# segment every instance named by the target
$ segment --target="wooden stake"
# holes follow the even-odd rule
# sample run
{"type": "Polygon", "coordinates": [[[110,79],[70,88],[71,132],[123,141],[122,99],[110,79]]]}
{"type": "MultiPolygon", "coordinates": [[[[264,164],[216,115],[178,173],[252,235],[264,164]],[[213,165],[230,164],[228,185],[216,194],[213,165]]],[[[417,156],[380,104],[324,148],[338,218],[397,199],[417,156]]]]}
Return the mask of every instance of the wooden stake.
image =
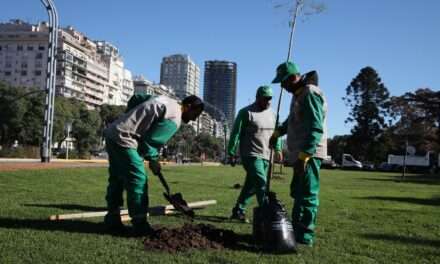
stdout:
{"type": "MultiPolygon", "coordinates": [[[[108,211],[101,211],[97,212],[89,212],[79,213],[67,214],[51,215],[49,218],[51,221],[66,220],[86,218],[101,217],[106,215],[108,211]]],[[[149,215],[152,216],[172,214],[176,212],[176,211],[173,205],[167,205],[165,206],[155,206],[149,208],[149,215]]],[[[201,209],[209,205],[213,205],[218,202],[215,200],[208,200],[204,201],[200,201],[189,203],[188,206],[193,209],[201,209]]],[[[121,210],[120,213],[122,219],[129,219],[128,210],[121,210]]]]}

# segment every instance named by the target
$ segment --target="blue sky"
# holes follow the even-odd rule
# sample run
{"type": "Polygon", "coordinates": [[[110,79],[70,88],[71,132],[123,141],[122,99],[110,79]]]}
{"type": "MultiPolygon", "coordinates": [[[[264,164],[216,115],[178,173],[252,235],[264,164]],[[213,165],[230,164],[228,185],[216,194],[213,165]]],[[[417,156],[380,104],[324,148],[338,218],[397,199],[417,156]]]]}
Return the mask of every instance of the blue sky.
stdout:
{"type": "MultiPolygon", "coordinates": [[[[274,8],[275,4],[288,2],[269,0],[167,0],[155,1],[135,0],[117,1],[55,0],[60,16],[61,26],[71,25],[92,39],[110,41],[119,48],[125,60],[126,67],[136,74],[142,74],[148,79],[159,82],[161,57],[177,53],[189,54],[203,71],[204,60],[230,60],[238,63],[237,110],[253,101],[256,88],[260,85],[269,83],[273,79],[276,66],[287,58],[289,14],[286,9],[274,8]]],[[[320,85],[327,97],[329,105],[328,126],[330,136],[349,133],[352,125],[344,123],[349,111],[341,99],[345,94],[345,89],[363,67],[368,66],[375,68],[392,95],[398,95],[423,87],[439,90],[440,84],[439,64],[440,58],[440,0],[422,0],[418,1],[402,0],[321,0],[328,7],[325,12],[298,23],[294,43],[293,58],[299,65],[302,72],[317,70],[320,75],[320,85]]],[[[39,0],[1,1],[0,21],[4,22],[13,18],[19,18],[34,23],[41,20],[47,20],[47,15],[39,0]]],[[[285,95],[282,104],[281,119],[287,117],[290,95],[285,95]]],[[[275,93],[279,94],[279,86],[273,85],[275,93]]],[[[275,108],[277,97],[273,102],[275,108]]]]}

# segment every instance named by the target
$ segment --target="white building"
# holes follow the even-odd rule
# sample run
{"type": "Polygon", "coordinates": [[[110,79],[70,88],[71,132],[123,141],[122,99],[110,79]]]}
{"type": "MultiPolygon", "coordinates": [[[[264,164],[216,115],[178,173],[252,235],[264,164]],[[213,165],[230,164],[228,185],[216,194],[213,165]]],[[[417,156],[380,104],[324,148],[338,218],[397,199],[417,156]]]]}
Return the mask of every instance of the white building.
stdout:
{"type": "Polygon", "coordinates": [[[105,103],[106,90],[106,86],[108,82],[108,69],[101,57],[97,52],[97,45],[83,34],[70,27],[59,30],[59,35],[57,61],[57,82],[56,89],[58,95],[75,98],[85,102],[89,108],[93,108],[105,103]]]}
{"type": "Polygon", "coordinates": [[[115,105],[126,105],[129,99],[134,93],[134,87],[131,75],[131,72],[125,69],[123,59],[118,50],[115,46],[108,42],[104,41],[96,41],[98,53],[102,56],[102,58],[108,69],[108,81],[106,85],[106,90],[107,94],[105,103],[115,105]]]}
{"type": "Polygon", "coordinates": [[[206,133],[218,138],[223,138],[225,134],[225,130],[224,123],[220,121],[215,119],[212,115],[205,111],[199,116],[199,117],[196,122],[196,126],[195,128],[197,133],[206,133]]]}
{"type": "Polygon", "coordinates": [[[11,23],[0,23],[0,80],[4,81],[14,86],[35,87],[44,89],[46,81],[47,60],[48,32],[48,26],[43,23],[35,25],[26,24],[18,20],[11,20],[11,23]]]}
{"type": "Polygon", "coordinates": [[[200,69],[191,59],[188,55],[177,54],[162,58],[160,78],[160,83],[174,90],[177,96],[182,99],[189,95],[199,95],[200,77],[200,69]]]}
{"type": "MultiPolygon", "coordinates": [[[[133,94],[134,90],[130,72],[124,68],[123,60],[116,48],[107,42],[91,40],[85,35],[71,27],[67,27],[59,30],[58,36],[56,93],[62,96],[75,98],[85,102],[89,108],[93,108],[105,103],[109,104],[124,105],[133,94]]],[[[14,86],[45,88],[46,84],[48,33],[48,24],[43,22],[34,25],[18,20],[12,20],[8,23],[0,23],[0,79],[14,86]]]]}
{"type": "Polygon", "coordinates": [[[121,101],[123,105],[126,105],[131,96],[134,94],[134,84],[131,72],[129,70],[125,69],[124,68],[124,72],[122,84],[122,92],[121,101]]]}
{"type": "Polygon", "coordinates": [[[177,99],[177,97],[173,89],[170,88],[162,84],[158,84],[148,80],[141,76],[136,76],[133,81],[134,85],[134,93],[141,93],[146,92],[144,93],[155,95],[163,95],[167,96],[171,98],[177,99]]]}

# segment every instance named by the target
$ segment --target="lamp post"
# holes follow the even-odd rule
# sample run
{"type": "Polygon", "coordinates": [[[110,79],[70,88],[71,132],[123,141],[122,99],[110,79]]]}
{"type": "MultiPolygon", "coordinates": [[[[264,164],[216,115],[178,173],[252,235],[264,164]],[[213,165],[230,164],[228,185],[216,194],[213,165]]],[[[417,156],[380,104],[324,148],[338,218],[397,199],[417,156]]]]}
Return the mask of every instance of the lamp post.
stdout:
{"type": "Polygon", "coordinates": [[[58,36],[58,26],[59,22],[58,18],[58,14],[54,4],[52,0],[40,0],[45,7],[48,13],[49,19],[49,28],[48,51],[48,58],[46,76],[46,85],[45,92],[46,90],[45,108],[43,132],[43,139],[41,149],[41,162],[50,162],[53,130],[54,105],[55,95],[56,71],[56,56],[58,36]]]}
{"type": "Polygon", "coordinates": [[[226,165],[227,159],[227,133],[228,128],[227,121],[225,120],[223,125],[224,133],[224,161],[226,165]]]}
{"type": "Polygon", "coordinates": [[[66,160],[68,160],[69,151],[70,143],[70,134],[72,126],[72,122],[71,121],[67,121],[69,122],[66,122],[65,126],[66,134],[67,138],[66,136],[66,160]]]}

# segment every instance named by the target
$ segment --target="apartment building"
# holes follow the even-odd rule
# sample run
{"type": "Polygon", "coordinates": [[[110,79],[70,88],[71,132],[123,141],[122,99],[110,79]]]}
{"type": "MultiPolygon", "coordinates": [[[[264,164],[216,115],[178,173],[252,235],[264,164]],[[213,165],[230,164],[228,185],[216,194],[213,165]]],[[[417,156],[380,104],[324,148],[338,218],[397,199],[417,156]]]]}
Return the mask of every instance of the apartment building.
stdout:
{"type": "MultiPolygon", "coordinates": [[[[124,68],[124,63],[116,47],[105,41],[94,41],[72,27],[59,29],[58,36],[56,86],[56,94],[66,97],[72,97],[84,101],[90,109],[103,104],[125,105],[134,92],[134,88],[130,71],[124,68]]],[[[47,23],[43,22],[34,25],[18,20],[12,20],[7,23],[0,23],[0,80],[4,81],[13,86],[22,87],[36,87],[44,90],[46,81],[48,36],[49,28],[47,23]]]]}
{"type": "Polygon", "coordinates": [[[174,90],[177,96],[182,99],[189,95],[199,95],[200,77],[200,69],[191,59],[189,55],[181,54],[176,54],[165,57],[162,59],[160,77],[160,83],[174,90]]]}

